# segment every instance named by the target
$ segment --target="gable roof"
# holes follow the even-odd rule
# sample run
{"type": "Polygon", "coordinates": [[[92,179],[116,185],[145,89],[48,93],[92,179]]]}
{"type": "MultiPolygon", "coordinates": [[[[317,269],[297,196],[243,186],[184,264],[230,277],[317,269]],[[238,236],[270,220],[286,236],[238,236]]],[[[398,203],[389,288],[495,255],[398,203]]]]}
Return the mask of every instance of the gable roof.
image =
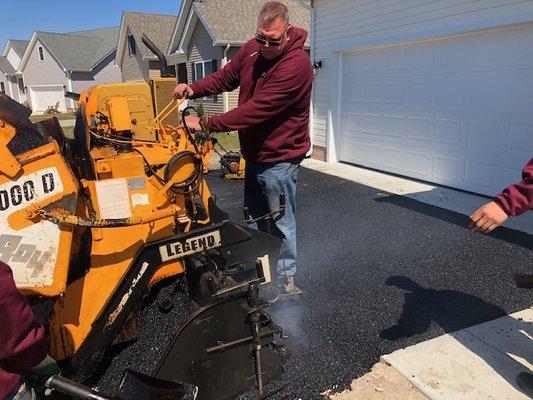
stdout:
{"type": "Polygon", "coordinates": [[[142,33],[146,34],[151,41],[164,53],[168,46],[171,39],[173,28],[176,20],[176,16],[170,15],[133,12],[123,12],[117,47],[116,64],[120,66],[122,62],[123,49],[127,42],[126,40],[128,35],[133,35],[135,39],[137,49],[140,53],[143,59],[156,59],[155,55],[142,43],[142,33]]]}
{"type": "Polygon", "coordinates": [[[90,71],[108,55],[112,53],[115,49],[119,27],[111,27],[106,28],[96,29],[66,33],[34,32],[19,67],[20,72],[24,69],[33,48],[38,39],[43,44],[65,71],[90,71]]]}
{"type": "Polygon", "coordinates": [[[28,40],[15,40],[11,39],[9,40],[13,47],[20,57],[22,57],[24,54],[28,46],[29,42],[28,40]]]}
{"type": "Polygon", "coordinates": [[[15,70],[11,64],[7,59],[6,57],[2,56],[0,56],[0,69],[4,74],[5,75],[11,75],[15,74],[15,70]]]}
{"type": "MultiPolygon", "coordinates": [[[[237,0],[229,2],[225,0],[183,0],[178,19],[174,28],[173,39],[167,51],[170,55],[173,51],[184,52],[197,21],[200,20],[212,38],[214,46],[235,45],[242,45],[255,35],[257,22],[256,17],[266,0],[237,0]]],[[[291,24],[309,31],[310,21],[310,7],[303,0],[282,0],[289,10],[289,17],[291,24]]],[[[309,35],[305,43],[309,47],[309,35]]]]}

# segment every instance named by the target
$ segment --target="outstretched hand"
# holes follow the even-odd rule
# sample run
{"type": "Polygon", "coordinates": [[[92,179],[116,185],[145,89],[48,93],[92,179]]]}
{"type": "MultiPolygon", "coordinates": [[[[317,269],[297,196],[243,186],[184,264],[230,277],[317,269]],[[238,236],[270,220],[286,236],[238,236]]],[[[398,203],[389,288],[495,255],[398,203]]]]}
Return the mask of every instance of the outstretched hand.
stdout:
{"type": "Polygon", "coordinates": [[[480,231],[484,233],[488,233],[505,222],[508,218],[508,216],[505,212],[496,202],[492,201],[484,205],[474,212],[474,214],[470,216],[470,227],[475,230],[480,231]]]}

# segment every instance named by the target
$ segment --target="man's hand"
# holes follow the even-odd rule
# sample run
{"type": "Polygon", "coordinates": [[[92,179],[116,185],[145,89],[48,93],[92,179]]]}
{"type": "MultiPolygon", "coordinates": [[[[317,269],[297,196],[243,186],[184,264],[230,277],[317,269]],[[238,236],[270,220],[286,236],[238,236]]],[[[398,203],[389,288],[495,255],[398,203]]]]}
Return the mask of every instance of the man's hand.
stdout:
{"type": "Polygon", "coordinates": [[[185,123],[187,127],[192,133],[197,132],[203,131],[200,118],[196,116],[188,115],[189,116],[185,116],[185,123]]]}
{"type": "Polygon", "coordinates": [[[175,87],[173,93],[174,98],[178,99],[182,99],[186,94],[189,98],[193,96],[194,92],[190,86],[186,84],[182,83],[175,85],[175,87]]]}
{"type": "Polygon", "coordinates": [[[48,354],[39,364],[34,367],[28,369],[28,373],[39,376],[50,376],[61,373],[56,361],[48,354]]]}
{"type": "Polygon", "coordinates": [[[470,216],[470,226],[472,229],[486,233],[488,233],[505,222],[508,218],[508,216],[505,212],[496,202],[492,201],[484,205],[477,210],[474,214],[470,216]]]}

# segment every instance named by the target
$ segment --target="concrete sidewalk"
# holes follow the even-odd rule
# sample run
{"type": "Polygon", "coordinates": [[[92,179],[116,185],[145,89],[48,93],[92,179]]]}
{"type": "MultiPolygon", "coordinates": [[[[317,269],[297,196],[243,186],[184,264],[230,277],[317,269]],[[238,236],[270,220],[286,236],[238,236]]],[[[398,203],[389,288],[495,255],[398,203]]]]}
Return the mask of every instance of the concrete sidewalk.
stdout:
{"type": "MultiPolygon", "coordinates": [[[[362,399],[381,399],[386,400],[399,399],[412,400],[424,398],[435,400],[523,400],[531,398],[517,386],[516,377],[521,372],[533,372],[533,307],[522,311],[491,321],[448,334],[402,349],[381,357],[381,363],[394,369],[388,372],[378,365],[368,374],[356,380],[348,391],[332,396],[335,400],[362,399]]],[[[423,183],[343,164],[329,164],[313,159],[307,159],[302,163],[304,167],[346,179],[387,192],[407,197],[468,216],[481,205],[489,201],[486,197],[423,183]]],[[[531,213],[516,219],[510,219],[505,226],[533,235],[533,217],[531,213]]]]}

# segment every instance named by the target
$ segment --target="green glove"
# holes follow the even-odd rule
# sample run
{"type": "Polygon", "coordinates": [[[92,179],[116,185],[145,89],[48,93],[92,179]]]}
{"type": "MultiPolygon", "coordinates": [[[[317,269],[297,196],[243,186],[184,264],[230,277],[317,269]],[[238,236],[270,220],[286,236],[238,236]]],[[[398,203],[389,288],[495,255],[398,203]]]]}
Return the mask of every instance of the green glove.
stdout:
{"type": "Polygon", "coordinates": [[[28,375],[36,375],[42,377],[47,377],[61,373],[59,367],[57,363],[51,356],[47,355],[43,361],[34,367],[28,369],[28,375]]]}

